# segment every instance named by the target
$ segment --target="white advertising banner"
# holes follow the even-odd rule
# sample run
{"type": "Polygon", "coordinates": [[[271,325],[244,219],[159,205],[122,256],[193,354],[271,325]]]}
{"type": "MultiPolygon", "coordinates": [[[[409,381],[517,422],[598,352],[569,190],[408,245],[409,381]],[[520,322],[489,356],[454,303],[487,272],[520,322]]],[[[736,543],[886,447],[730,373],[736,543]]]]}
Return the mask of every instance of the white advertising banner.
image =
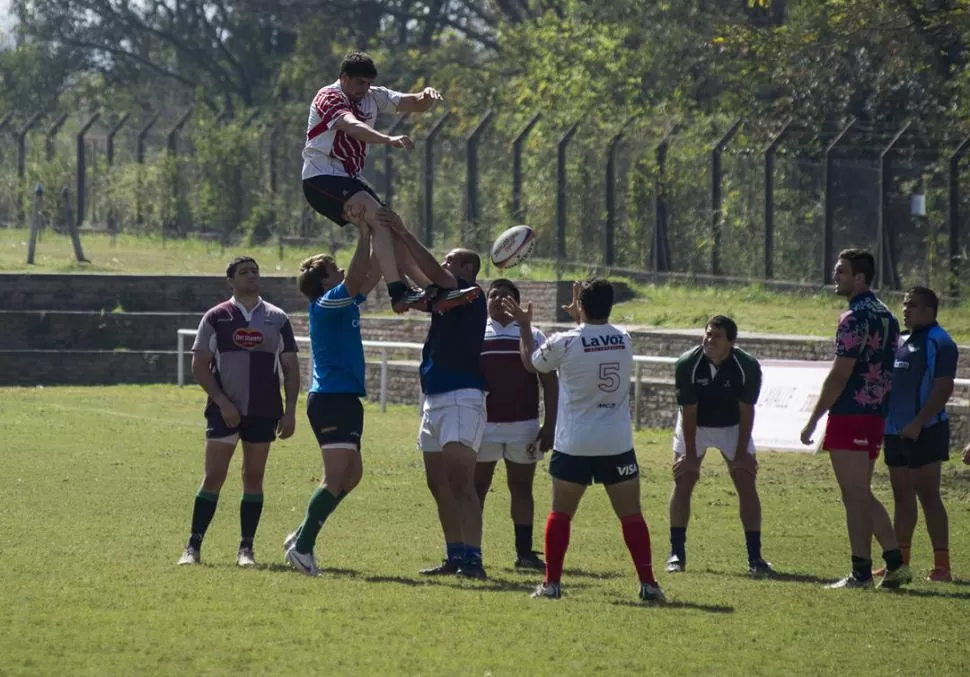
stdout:
{"type": "Polygon", "coordinates": [[[757,450],[766,450],[800,452],[816,452],[820,446],[827,421],[824,415],[820,421],[813,437],[814,444],[809,446],[803,445],[800,440],[800,433],[811,413],[832,363],[828,361],[761,360],[763,382],[754,420],[753,437],[757,450]]]}

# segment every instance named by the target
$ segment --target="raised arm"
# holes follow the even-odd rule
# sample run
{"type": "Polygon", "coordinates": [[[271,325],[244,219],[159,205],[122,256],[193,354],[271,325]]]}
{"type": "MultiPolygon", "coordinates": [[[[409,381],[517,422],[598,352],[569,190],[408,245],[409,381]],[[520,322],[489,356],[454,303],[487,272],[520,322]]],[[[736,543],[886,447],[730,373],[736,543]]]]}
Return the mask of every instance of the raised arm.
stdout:
{"type": "Polygon", "coordinates": [[[360,293],[365,293],[363,289],[367,281],[370,270],[371,246],[371,231],[369,227],[359,227],[357,244],[350,264],[347,269],[344,281],[348,294],[353,297],[360,293]]]}
{"type": "Polygon", "coordinates": [[[411,151],[414,147],[413,141],[406,135],[389,136],[378,131],[358,119],[352,113],[345,113],[334,124],[335,128],[367,144],[374,145],[389,145],[411,151]]]}
{"type": "Polygon", "coordinates": [[[378,221],[393,232],[406,247],[422,273],[434,284],[446,289],[454,289],[458,287],[458,282],[452,274],[443,268],[431,252],[420,242],[413,235],[406,227],[398,214],[392,210],[382,207],[378,212],[378,221]]]}
{"type": "Polygon", "coordinates": [[[443,100],[442,95],[435,89],[431,87],[426,87],[421,92],[405,94],[401,95],[397,108],[399,113],[426,112],[432,109],[435,105],[443,100]]]}

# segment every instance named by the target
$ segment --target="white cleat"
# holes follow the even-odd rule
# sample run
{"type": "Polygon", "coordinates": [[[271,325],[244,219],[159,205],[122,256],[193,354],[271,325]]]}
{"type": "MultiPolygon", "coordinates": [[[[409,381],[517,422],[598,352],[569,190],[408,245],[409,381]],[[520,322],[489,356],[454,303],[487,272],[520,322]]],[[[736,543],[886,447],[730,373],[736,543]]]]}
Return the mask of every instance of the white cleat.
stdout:
{"type": "Polygon", "coordinates": [[[253,548],[243,548],[238,551],[236,563],[238,567],[255,567],[257,563],[255,559],[253,548]]]}
{"type": "Polygon", "coordinates": [[[294,544],[287,552],[286,557],[287,561],[295,567],[300,572],[308,576],[314,576],[318,575],[318,570],[313,553],[304,554],[297,551],[294,544]]]}
{"type": "Polygon", "coordinates": [[[283,543],[283,547],[284,559],[286,559],[286,554],[295,544],[298,539],[299,531],[298,529],[292,532],[286,536],[283,543]]]}
{"type": "Polygon", "coordinates": [[[544,598],[555,599],[561,599],[561,592],[560,583],[540,583],[531,594],[530,597],[536,599],[544,598]]]}
{"type": "Polygon", "coordinates": [[[190,546],[185,548],[177,564],[181,566],[186,565],[195,565],[200,564],[200,550],[190,546]]]}

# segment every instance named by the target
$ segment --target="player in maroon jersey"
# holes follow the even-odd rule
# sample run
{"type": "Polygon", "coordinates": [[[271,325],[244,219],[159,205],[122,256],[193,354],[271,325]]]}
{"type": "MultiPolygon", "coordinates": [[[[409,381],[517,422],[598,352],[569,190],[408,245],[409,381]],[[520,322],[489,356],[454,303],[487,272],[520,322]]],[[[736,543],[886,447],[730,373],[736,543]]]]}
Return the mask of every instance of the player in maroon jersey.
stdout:
{"type": "MultiPolygon", "coordinates": [[[[483,441],[478,453],[475,476],[475,486],[483,507],[490,487],[497,462],[504,458],[511,501],[511,516],[514,526],[517,568],[544,569],[545,565],[532,549],[534,513],[533,485],[536,465],[543,457],[543,453],[552,448],[557,412],[558,379],[555,372],[534,374],[526,371],[519,356],[519,325],[502,307],[502,299],[509,297],[520,302],[519,290],[511,280],[497,279],[491,282],[487,293],[488,315],[482,352],[482,364],[488,385],[487,420],[483,441]],[[545,415],[543,425],[539,424],[539,385],[541,381],[545,415]]],[[[542,345],[546,337],[537,329],[533,329],[534,345],[542,345]]]]}

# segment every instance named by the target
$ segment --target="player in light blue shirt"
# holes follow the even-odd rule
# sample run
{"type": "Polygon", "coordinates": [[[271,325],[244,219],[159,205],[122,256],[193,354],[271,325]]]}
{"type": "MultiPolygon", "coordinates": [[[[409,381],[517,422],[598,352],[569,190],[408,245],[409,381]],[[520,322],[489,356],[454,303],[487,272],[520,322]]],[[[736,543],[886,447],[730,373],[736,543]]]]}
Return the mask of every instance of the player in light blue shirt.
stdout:
{"type": "Polygon", "coordinates": [[[316,575],[317,568],[313,550],[320,529],[345,496],[359,483],[362,473],[360,446],[363,429],[363,409],[360,398],[365,396],[365,364],[361,337],[359,308],[381,277],[379,265],[371,253],[371,231],[364,226],[360,229],[356,250],[345,274],[329,255],[316,255],[301,263],[298,287],[309,300],[309,326],[314,368],[312,382],[307,401],[307,415],[321,450],[323,461],[323,480],[311,496],[303,523],[285,539],[284,546],[287,560],[303,574],[316,575]]]}

